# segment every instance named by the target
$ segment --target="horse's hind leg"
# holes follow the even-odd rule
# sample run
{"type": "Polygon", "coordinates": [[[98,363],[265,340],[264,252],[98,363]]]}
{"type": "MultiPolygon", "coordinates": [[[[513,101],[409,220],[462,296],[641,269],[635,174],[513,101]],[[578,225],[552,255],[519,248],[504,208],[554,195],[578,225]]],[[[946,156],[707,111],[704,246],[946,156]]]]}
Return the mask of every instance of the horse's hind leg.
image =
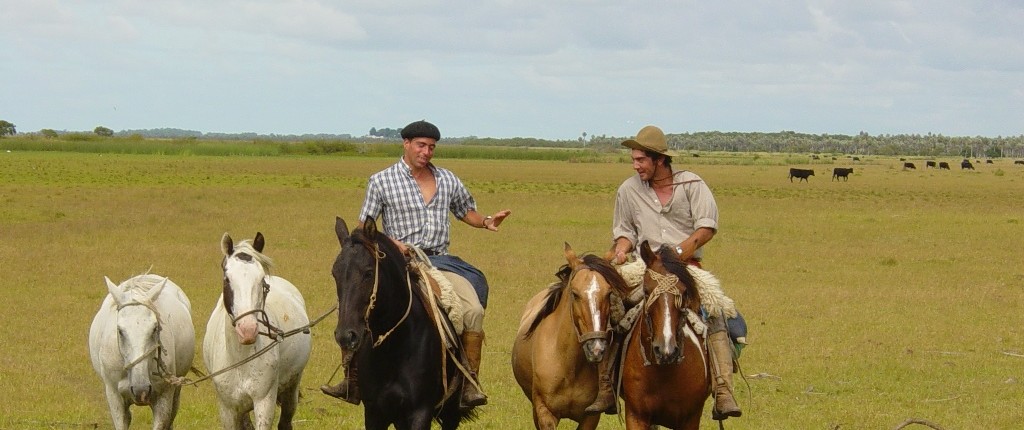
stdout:
{"type": "Polygon", "coordinates": [[[297,384],[285,390],[278,398],[279,403],[280,401],[281,413],[278,425],[278,430],[292,430],[292,420],[295,414],[298,405],[299,395],[298,385],[297,384]]]}

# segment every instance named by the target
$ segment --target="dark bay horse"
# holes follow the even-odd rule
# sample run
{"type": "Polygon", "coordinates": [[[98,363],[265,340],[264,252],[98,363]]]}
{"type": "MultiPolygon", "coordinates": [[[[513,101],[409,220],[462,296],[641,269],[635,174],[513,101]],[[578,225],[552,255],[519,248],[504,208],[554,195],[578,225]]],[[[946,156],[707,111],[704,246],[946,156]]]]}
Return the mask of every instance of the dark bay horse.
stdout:
{"type": "Polygon", "coordinates": [[[554,430],[562,417],[579,422],[578,428],[591,430],[597,427],[601,413],[586,414],[585,410],[594,400],[598,392],[598,373],[596,363],[612,352],[608,351],[611,333],[609,317],[612,294],[616,293],[623,297],[629,290],[622,277],[608,261],[589,254],[579,258],[567,243],[564,250],[567,263],[556,274],[560,281],[536,294],[526,305],[512,349],[512,364],[514,376],[533,406],[534,423],[537,429],[554,430]]]}
{"type": "Polygon", "coordinates": [[[647,266],[643,283],[645,294],[641,315],[634,324],[629,335],[623,365],[622,390],[625,407],[625,421],[627,430],[646,430],[652,425],[660,425],[675,429],[698,429],[704,404],[710,393],[710,376],[709,357],[705,345],[706,328],[700,318],[700,298],[695,281],[673,250],[663,247],[655,253],[646,241],[641,244],[641,256],[647,266]]]}
{"type": "MultiPolygon", "coordinates": [[[[460,410],[460,392],[465,379],[458,366],[458,354],[462,353],[457,337],[446,345],[426,306],[427,299],[418,285],[418,275],[408,270],[407,261],[389,237],[379,232],[373,219],[365,221],[363,227],[349,232],[344,221],[338,216],[335,227],[341,250],[333,265],[332,274],[336,283],[339,306],[339,317],[334,336],[341,349],[357,363],[359,387],[364,404],[364,422],[366,430],[383,430],[393,424],[397,430],[429,430],[433,419],[445,430],[457,429],[462,421],[473,417],[472,409],[460,410]]],[[[448,330],[454,331],[446,316],[441,316],[448,330]]]]}

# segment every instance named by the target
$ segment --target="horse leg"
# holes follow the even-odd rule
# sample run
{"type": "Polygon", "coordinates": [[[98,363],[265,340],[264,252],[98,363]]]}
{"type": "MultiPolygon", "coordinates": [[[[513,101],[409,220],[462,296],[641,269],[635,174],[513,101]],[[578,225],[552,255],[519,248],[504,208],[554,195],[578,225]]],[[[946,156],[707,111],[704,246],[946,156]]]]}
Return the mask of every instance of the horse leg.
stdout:
{"type": "MultiPolygon", "coordinates": [[[[432,408],[429,407],[425,408],[420,408],[415,410],[408,418],[405,429],[409,430],[430,430],[433,417],[432,416],[432,408]]],[[[400,427],[396,423],[396,429],[400,429],[400,427]]]]}
{"type": "Polygon", "coordinates": [[[577,427],[577,430],[595,430],[600,422],[601,414],[589,414],[581,421],[577,427]]]}
{"type": "Polygon", "coordinates": [[[107,385],[105,388],[108,404],[114,429],[117,430],[128,430],[132,417],[129,408],[129,403],[121,396],[116,387],[107,385]]]}
{"type": "Polygon", "coordinates": [[[276,388],[272,388],[270,393],[265,397],[254,402],[253,414],[255,419],[254,425],[256,430],[270,430],[273,423],[277,403],[276,388]]]}
{"type": "Polygon", "coordinates": [[[281,409],[281,414],[278,425],[278,430],[292,430],[292,420],[296,411],[299,397],[298,384],[296,383],[284,390],[281,396],[278,397],[281,409]]]}
{"type": "Polygon", "coordinates": [[[172,429],[174,419],[176,411],[176,395],[179,391],[181,387],[168,387],[165,391],[156,396],[151,405],[153,417],[153,430],[168,430],[172,429]]]}
{"type": "Polygon", "coordinates": [[[535,427],[539,430],[553,430],[557,429],[560,419],[552,413],[545,403],[539,401],[534,403],[534,409],[533,414],[535,427]]]}
{"type": "Polygon", "coordinates": [[[365,430],[387,430],[391,423],[378,411],[373,411],[364,401],[364,422],[365,430]]]}
{"type": "Polygon", "coordinates": [[[625,426],[627,430],[650,430],[652,427],[649,417],[643,417],[638,415],[627,410],[625,420],[625,426]]]}
{"type": "Polygon", "coordinates": [[[223,430],[230,430],[251,429],[252,426],[247,413],[240,413],[224,402],[220,400],[219,405],[219,415],[223,430]]]}

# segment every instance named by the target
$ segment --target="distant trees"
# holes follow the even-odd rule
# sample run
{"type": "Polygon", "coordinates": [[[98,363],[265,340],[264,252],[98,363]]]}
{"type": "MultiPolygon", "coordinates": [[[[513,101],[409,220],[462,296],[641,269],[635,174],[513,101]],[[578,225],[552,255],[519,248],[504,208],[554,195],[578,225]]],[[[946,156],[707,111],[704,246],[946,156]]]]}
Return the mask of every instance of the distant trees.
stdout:
{"type": "Polygon", "coordinates": [[[94,129],[94,133],[99,136],[106,137],[108,137],[113,136],[114,132],[109,128],[102,126],[98,126],[94,129]]]}
{"type": "Polygon", "coordinates": [[[50,139],[57,138],[58,134],[55,130],[51,129],[41,129],[39,133],[45,138],[50,139]]]}
{"type": "Polygon", "coordinates": [[[0,138],[7,135],[12,135],[16,134],[16,128],[14,124],[9,122],[5,120],[0,120],[0,138]]]}
{"type": "Polygon", "coordinates": [[[389,139],[401,139],[401,129],[384,128],[378,129],[376,127],[372,127],[369,132],[369,136],[384,138],[389,139]]]}

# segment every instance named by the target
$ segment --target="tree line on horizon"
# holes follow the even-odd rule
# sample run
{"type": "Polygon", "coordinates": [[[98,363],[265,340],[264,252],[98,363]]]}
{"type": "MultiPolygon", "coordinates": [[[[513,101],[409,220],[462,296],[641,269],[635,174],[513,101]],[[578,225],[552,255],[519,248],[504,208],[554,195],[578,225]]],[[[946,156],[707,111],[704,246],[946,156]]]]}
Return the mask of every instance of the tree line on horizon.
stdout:
{"type": "MultiPolygon", "coordinates": [[[[747,152],[839,154],[894,156],[898,155],[919,156],[954,156],[968,158],[1024,158],[1024,135],[1006,137],[962,136],[947,136],[940,134],[886,134],[873,136],[863,131],[856,135],[799,133],[792,131],[770,132],[734,132],[706,131],[689,133],[671,133],[666,135],[670,147],[678,151],[697,153],[704,152],[747,152]]],[[[107,137],[131,138],[276,141],[291,142],[327,141],[372,142],[386,140],[400,141],[401,128],[372,128],[366,136],[353,136],[349,134],[313,134],[291,135],[247,133],[213,133],[173,128],[163,128],[114,131],[104,126],[97,126],[91,134],[107,137]]],[[[619,149],[621,141],[629,137],[588,135],[585,131],[579,138],[572,140],[556,140],[522,137],[511,138],[465,137],[445,137],[443,143],[485,146],[567,148],[590,148],[598,150],[619,149]]],[[[21,133],[46,138],[58,138],[65,135],[75,136],[89,133],[43,129],[36,133],[21,133]]],[[[16,135],[15,124],[0,119],[0,137],[16,135]]]]}

